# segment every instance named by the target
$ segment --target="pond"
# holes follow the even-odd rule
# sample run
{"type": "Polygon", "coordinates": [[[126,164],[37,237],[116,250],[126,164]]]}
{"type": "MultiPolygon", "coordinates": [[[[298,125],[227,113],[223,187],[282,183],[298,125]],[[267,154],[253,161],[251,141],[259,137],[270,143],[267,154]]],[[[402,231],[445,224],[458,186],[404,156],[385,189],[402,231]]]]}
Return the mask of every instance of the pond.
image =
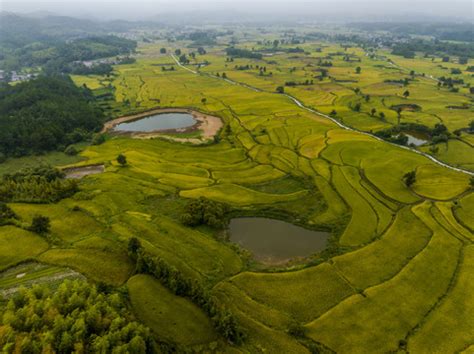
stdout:
{"type": "Polygon", "coordinates": [[[196,124],[196,120],[191,114],[185,113],[162,113],[139,119],[132,121],[121,123],[115,126],[112,130],[119,132],[151,132],[161,130],[169,130],[187,128],[196,124]]]}
{"type": "Polygon", "coordinates": [[[407,136],[408,138],[408,140],[407,145],[411,145],[420,146],[426,143],[429,140],[424,140],[428,138],[424,136],[425,135],[414,133],[416,132],[404,132],[403,134],[407,136]]]}
{"type": "Polygon", "coordinates": [[[282,221],[273,219],[256,217],[233,218],[230,223],[230,240],[251,251],[256,259],[264,262],[275,263],[285,262],[292,258],[309,256],[314,253],[325,249],[329,235],[329,232],[313,231],[282,221]]]}

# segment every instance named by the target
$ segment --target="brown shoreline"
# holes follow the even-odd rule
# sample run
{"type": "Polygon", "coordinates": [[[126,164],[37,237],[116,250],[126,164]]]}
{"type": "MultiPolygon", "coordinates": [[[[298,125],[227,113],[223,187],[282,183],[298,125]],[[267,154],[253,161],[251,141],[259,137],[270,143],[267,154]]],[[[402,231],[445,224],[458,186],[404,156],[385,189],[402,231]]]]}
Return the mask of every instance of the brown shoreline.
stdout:
{"type": "Polygon", "coordinates": [[[101,133],[104,133],[110,131],[119,124],[137,120],[156,114],[165,113],[187,113],[192,115],[196,122],[193,126],[183,128],[162,130],[158,130],[150,132],[114,132],[114,134],[130,136],[134,138],[144,139],[148,139],[156,137],[162,137],[166,139],[181,142],[188,142],[198,144],[213,138],[223,126],[222,120],[220,118],[199,112],[195,110],[186,108],[159,108],[136,114],[127,116],[123,116],[112,120],[105,123],[101,133]],[[202,139],[198,138],[185,138],[173,137],[165,134],[176,133],[187,133],[199,130],[202,132],[202,139]]]}

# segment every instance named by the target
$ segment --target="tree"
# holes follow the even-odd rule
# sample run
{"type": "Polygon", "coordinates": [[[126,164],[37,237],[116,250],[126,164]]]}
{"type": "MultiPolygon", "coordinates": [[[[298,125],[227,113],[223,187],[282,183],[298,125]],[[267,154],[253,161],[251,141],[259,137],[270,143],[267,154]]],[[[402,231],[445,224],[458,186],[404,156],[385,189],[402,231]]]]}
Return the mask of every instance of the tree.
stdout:
{"type": "Polygon", "coordinates": [[[471,120],[467,129],[468,129],[469,133],[474,133],[474,120],[471,120]]]}
{"type": "Polygon", "coordinates": [[[160,51],[161,54],[166,54],[167,51],[166,48],[161,48],[160,51]]]}
{"type": "Polygon", "coordinates": [[[45,234],[49,232],[50,228],[50,220],[47,216],[37,215],[33,217],[31,226],[30,226],[29,230],[38,234],[45,234]]]}
{"type": "Polygon", "coordinates": [[[206,104],[207,100],[206,98],[202,98],[201,101],[202,104],[206,104]]]}
{"type": "Polygon", "coordinates": [[[288,326],[288,334],[289,334],[297,338],[301,338],[305,337],[307,330],[301,323],[294,321],[288,326]]]}
{"type": "Polygon", "coordinates": [[[276,92],[282,94],[284,93],[284,88],[283,86],[279,86],[276,88],[276,92]]]}
{"type": "Polygon", "coordinates": [[[181,51],[180,49],[176,49],[175,52],[176,55],[179,56],[180,56],[182,52],[181,51]]]}
{"type": "Polygon", "coordinates": [[[400,125],[401,115],[402,110],[401,107],[398,107],[396,111],[397,113],[397,124],[400,125]]]}
{"type": "Polygon", "coordinates": [[[353,110],[357,112],[360,112],[361,108],[361,103],[359,102],[357,102],[354,106],[353,110]]]}
{"type": "Polygon", "coordinates": [[[410,93],[407,89],[406,92],[405,90],[403,94],[404,98],[408,98],[410,94],[410,93]]]}
{"type": "Polygon", "coordinates": [[[379,115],[380,118],[383,122],[385,119],[385,113],[384,112],[380,112],[379,115]]]}
{"type": "Polygon", "coordinates": [[[118,163],[122,166],[125,166],[127,164],[127,160],[125,155],[121,154],[119,154],[116,159],[118,163]]]}
{"type": "Polygon", "coordinates": [[[181,54],[179,57],[179,62],[183,64],[187,64],[189,63],[189,59],[186,56],[186,54],[181,54]]]}
{"type": "Polygon", "coordinates": [[[440,123],[436,123],[435,126],[432,131],[432,135],[435,136],[443,134],[448,134],[448,130],[446,126],[444,124],[440,123]]]}
{"type": "Polygon", "coordinates": [[[14,212],[7,204],[0,202],[0,225],[8,224],[12,219],[16,219],[18,218],[16,214],[14,212]]]}
{"type": "Polygon", "coordinates": [[[416,171],[410,171],[403,176],[403,180],[404,180],[406,186],[409,187],[413,185],[416,181],[416,171]]]}
{"type": "Polygon", "coordinates": [[[131,237],[128,242],[128,244],[127,248],[129,257],[135,262],[137,261],[138,257],[138,253],[142,246],[141,247],[141,243],[139,239],[135,237],[131,237]]]}
{"type": "Polygon", "coordinates": [[[471,189],[474,189],[474,176],[471,176],[470,181],[470,185],[471,189]]]}
{"type": "Polygon", "coordinates": [[[373,108],[371,110],[371,116],[374,116],[376,112],[376,110],[377,109],[373,108]]]}
{"type": "Polygon", "coordinates": [[[330,116],[335,117],[337,115],[337,111],[333,109],[329,114],[330,116]]]}
{"type": "Polygon", "coordinates": [[[224,73],[222,73],[222,77],[223,79],[227,79],[227,75],[224,71],[224,73]]]}
{"type": "Polygon", "coordinates": [[[355,70],[357,74],[360,74],[361,72],[361,68],[359,65],[358,68],[357,66],[355,70]]]}

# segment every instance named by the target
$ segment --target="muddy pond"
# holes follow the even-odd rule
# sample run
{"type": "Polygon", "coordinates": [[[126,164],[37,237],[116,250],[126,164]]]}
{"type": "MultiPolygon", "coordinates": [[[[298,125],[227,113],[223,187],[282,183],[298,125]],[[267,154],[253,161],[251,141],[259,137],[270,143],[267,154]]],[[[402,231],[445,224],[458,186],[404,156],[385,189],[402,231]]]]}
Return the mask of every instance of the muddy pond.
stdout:
{"type": "Polygon", "coordinates": [[[112,129],[117,132],[150,132],[162,130],[167,130],[182,129],[191,127],[197,123],[196,119],[191,114],[185,113],[161,113],[131,121],[120,123],[112,129]]]}
{"type": "Polygon", "coordinates": [[[233,218],[229,224],[230,238],[231,241],[252,252],[255,258],[260,261],[270,263],[281,263],[289,260],[293,258],[304,257],[325,249],[330,234],[326,232],[309,230],[283,221],[273,219],[257,217],[233,218]]]}

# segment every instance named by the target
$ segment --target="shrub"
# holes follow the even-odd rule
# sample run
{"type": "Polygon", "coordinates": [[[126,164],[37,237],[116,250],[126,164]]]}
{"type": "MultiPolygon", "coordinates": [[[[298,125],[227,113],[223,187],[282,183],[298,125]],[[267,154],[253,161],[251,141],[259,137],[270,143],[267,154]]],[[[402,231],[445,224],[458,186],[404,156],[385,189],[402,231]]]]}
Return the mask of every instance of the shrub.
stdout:
{"type": "Polygon", "coordinates": [[[50,229],[50,220],[47,216],[37,215],[33,217],[31,226],[30,226],[29,230],[38,234],[42,235],[48,233],[50,229]]]}
{"type": "Polygon", "coordinates": [[[294,321],[289,325],[288,330],[287,330],[289,334],[295,337],[300,338],[304,337],[306,334],[306,329],[301,323],[294,321]]]}
{"type": "Polygon", "coordinates": [[[116,159],[118,163],[122,166],[126,165],[127,164],[127,160],[125,155],[121,154],[119,154],[116,159]]]}
{"type": "Polygon", "coordinates": [[[409,187],[413,185],[416,181],[416,171],[410,171],[403,176],[403,180],[404,180],[406,186],[409,187]]]}
{"type": "Polygon", "coordinates": [[[78,150],[73,146],[68,146],[65,150],[64,152],[65,154],[70,156],[74,156],[78,154],[78,150]]]}
{"type": "Polygon", "coordinates": [[[93,137],[92,141],[92,145],[100,145],[105,142],[105,136],[102,134],[97,134],[93,137]]]}

